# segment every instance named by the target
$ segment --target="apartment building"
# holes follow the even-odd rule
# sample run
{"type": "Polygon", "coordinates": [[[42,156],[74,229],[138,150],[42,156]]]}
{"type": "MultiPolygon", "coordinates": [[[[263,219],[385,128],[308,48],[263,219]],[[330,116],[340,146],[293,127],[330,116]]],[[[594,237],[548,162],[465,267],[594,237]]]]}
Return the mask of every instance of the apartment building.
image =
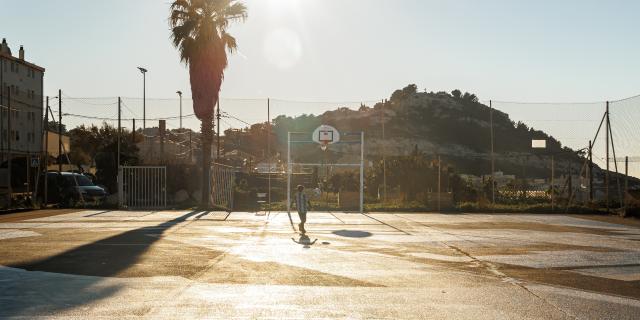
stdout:
{"type": "Polygon", "coordinates": [[[0,138],[0,149],[3,157],[8,153],[17,154],[39,153],[43,148],[42,142],[43,96],[43,82],[45,69],[26,60],[24,47],[20,46],[17,57],[13,55],[5,38],[0,45],[0,83],[2,87],[0,91],[0,138]]]}

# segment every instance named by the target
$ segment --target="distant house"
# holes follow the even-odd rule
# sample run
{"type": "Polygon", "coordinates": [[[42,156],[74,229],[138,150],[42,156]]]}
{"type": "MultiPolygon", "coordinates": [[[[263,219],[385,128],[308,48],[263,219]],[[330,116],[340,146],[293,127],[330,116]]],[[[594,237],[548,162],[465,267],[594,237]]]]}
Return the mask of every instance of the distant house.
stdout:
{"type": "Polygon", "coordinates": [[[255,165],[254,170],[258,173],[283,173],[285,172],[284,165],[279,161],[276,159],[272,159],[271,161],[265,160],[263,160],[259,162],[255,165]]]}

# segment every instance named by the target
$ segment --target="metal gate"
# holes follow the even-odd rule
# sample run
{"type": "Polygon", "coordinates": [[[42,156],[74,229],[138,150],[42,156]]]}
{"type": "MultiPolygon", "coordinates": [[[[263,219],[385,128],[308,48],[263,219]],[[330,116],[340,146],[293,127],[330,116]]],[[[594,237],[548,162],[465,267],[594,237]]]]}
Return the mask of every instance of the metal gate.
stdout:
{"type": "Polygon", "coordinates": [[[162,166],[121,166],[120,169],[118,182],[119,192],[119,203],[121,208],[136,209],[161,209],[166,207],[166,167],[162,166]]]}
{"type": "Polygon", "coordinates": [[[215,163],[211,166],[210,179],[210,188],[211,192],[209,201],[211,206],[226,210],[230,212],[233,208],[233,201],[235,177],[235,171],[233,167],[215,163]]]}

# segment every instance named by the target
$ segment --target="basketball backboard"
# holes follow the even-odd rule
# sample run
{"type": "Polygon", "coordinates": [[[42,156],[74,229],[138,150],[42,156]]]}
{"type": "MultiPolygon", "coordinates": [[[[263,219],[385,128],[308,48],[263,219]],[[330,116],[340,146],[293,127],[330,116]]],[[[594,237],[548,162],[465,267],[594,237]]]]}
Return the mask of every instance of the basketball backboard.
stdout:
{"type": "Polygon", "coordinates": [[[332,126],[326,125],[322,125],[313,132],[312,137],[313,141],[319,144],[333,144],[339,142],[340,138],[340,134],[338,130],[332,126]]]}

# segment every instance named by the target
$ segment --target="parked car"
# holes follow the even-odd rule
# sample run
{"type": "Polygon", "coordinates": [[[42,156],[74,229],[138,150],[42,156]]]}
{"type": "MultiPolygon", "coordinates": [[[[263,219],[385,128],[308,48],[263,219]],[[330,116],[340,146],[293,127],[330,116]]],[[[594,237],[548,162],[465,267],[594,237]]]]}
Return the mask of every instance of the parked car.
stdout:
{"type": "MultiPolygon", "coordinates": [[[[104,188],[95,185],[90,178],[85,175],[79,173],[65,172],[48,172],[47,177],[47,199],[48,203],[57,203],[61,206],[68,207],[74,207],[79,204],[86,205],[98,205],[102,203],[108,195],[104,188]]],[[[38,196],[42,200],[43,197],[38,196]]]]}

